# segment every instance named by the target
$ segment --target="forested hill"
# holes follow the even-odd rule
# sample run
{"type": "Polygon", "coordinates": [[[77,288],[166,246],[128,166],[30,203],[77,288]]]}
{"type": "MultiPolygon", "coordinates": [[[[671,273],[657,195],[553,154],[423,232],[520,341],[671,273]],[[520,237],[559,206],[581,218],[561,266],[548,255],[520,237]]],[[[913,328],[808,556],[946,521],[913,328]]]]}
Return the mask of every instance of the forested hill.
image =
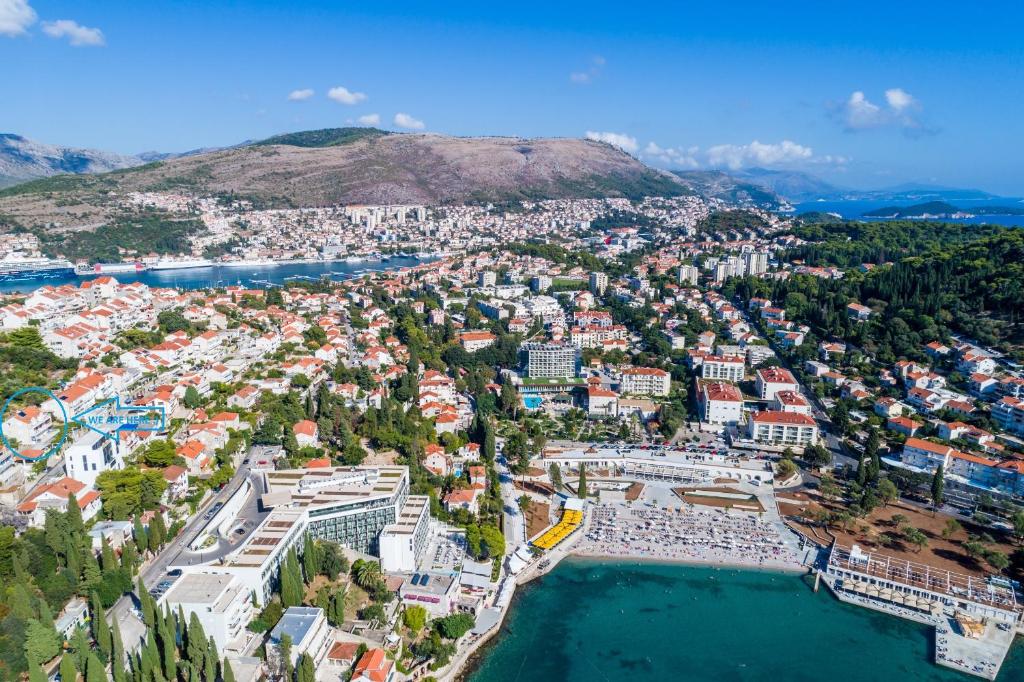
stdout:
{"type": "Polygon", "coordinates": [[[788,256],[816,266],[833,265],[842,268],[854,267],[865,263],[880,264],[986,238],[1012,230],[996,225],[977,225],[946,223],[931,221],[909,221],[869,222],[836,220],[832,222],[799,225],[790,232],[808,243],[791,251],[788,256]]]}
{"type": "Polygon", "coordinates": [[[894,222],[882,226],[889,245],[873,241],[884,234],[865,235],[865,244],[847,242],[851,230],[866,226],[843,223],[818,227],[826,233],[825,241],[802,249],[813,253],[815,262],[849,268],[841,280],[829,280],[802,274],[782,281],[744,280],[735,285],[739,296],[764,295],[786,307],[788,317],[810,324],[814,336],[801,347],[813,355],[817,339],[845,338],[886,363],[902,358],[923,358],[923,345],[934,340],[945,340],[950,332],[960,332],[985,344],[1002,346],[1018,357],[1024,355],[1024,230],[996,227],[981,229],[969,226],[894,222]],[[854,301],[871,307],[877,313],[866,324],[849,320],[844,307],[854,301]],[[872,256],[883,256],[877,262],[892,260],[892,264],[862,272],[851,265],[872,261],[872,256]]]}

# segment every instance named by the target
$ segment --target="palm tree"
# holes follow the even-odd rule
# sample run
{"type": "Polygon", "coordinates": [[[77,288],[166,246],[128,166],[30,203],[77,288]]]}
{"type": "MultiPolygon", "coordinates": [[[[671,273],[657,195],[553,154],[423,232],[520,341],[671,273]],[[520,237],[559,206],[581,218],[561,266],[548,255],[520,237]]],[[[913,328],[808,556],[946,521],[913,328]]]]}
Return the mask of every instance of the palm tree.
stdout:
{"type": "Polygon", "coordinates": [[[365,588],[371,585],[379,579],[381,574],[380,566],[377,562],[367,561],[362,561],[361,565],[358,563],[353,565],[353,577],[358,586],[365,588]]]}

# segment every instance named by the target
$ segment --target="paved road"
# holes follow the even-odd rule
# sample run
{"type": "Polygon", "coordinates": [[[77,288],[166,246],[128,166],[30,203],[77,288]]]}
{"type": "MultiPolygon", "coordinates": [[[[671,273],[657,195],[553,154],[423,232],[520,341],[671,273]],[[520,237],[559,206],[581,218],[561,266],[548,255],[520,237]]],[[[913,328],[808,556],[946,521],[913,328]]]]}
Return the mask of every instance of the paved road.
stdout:
{"type": "MultiPolygon", "coordinates": [[[[227,554],[234,546],[219,542],[217,548],[201,552],[190,552],[186,547],[209,520],[205,518],[206,512],[218,503],[226,503],[238,490],[247,478],[252,478],[257,495],[252,495],[240,512],[240,518],[247,513],[253,518],[260,515],[258,508],[258,494],[262,492],[261,477],[251,471],[248,464],[243,463],[228,484],[212,497],[204,507],[190,520],[172,543],[164,547],[160,553],[141,569],[140,575],[148,589],[158,584],[170,568],[208,561],[227,554]]],[[[119,600],[108,612],[111,623],[115,620],[120,624],[126,647],[138,637],[145,637],[145,628],[134,613],[138,605],[138,594],[134,591],[119,600]]],[[[250,459],[259,446],[254,446],[249,453],[250,459]]]]}
{"type": "Polygon", "coordinates": [[[515,488],[511,473],[506,461],[502,455],[496,459],[496,467],[499,476],[504,514],[504,529],[506,540],[506,553],[510,554],[521,544],[526,541],[526,522],[518,504],[519,493],[515,488]]]}

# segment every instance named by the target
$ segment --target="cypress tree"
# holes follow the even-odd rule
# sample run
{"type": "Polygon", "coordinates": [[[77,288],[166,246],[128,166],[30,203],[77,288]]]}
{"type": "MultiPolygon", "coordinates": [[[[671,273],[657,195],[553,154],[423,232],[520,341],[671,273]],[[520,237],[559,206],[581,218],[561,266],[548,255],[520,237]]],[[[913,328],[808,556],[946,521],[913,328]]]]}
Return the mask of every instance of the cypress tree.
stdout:
{"type": "Polygon", "coordinates": [[[302,560],[307,583],[312,582],[320,570],[319,552],[317,547],[308,533],[305,537],[302,560]]]}
{"type": "Polygon", "coordinates": [[[217,667],[219,658],[216,643],[211,635],[208,640],[207,650],[205,655],[204,668],[205,679],[209,681],[217,679],[217,667]]]}
{"type": "Polygon", "coordinates": [[[587,495],[586,469],[586,465],[581,463],[580,468],[577,493],[579,498],[584,499],[587,495]]]}
{"type": "Polygon", "coordinates": [[[309,654],[304,652],[301,656],[299,661],[298,678],[299,682],[316,682],[315,671],[312,659],[309,654]]]}
{"type": "Polygon", "coordinates": [[[164,537],[160,527],[156,522],[156,519],[160,516],[158,512],[151,521],[149,525],[148,538],[148,549],[155,554],[159,551],[164,541],[164,537]]]}
{"type": "Polygon", "coordinates": [[[39,664],[32,663],[29,667],[29,682],[47,682],[47,677],[39,664]]]}
{"type": "Polygon", "coordinates": [[[74,663],[74,659],[70,653],[65,653],[61,660],[59,670],[62,682],[76,682],[78,673],[74,663]]]}
{"type": "Polygon", "coordinates": [[[113,549],[105,537],[102,539],[101,562],[101,567],[103,572],[108,572],[118,569],[118,564],[113,549]]]}
{"type": "Polygon", "coordinates": [[[112,651],[112,639],[109,625],[106,620],[105,612],[97,594],[93,591],[92,596],[92,621],[91,621],[93,636],[100,650],[103,654],[104,658],[109,659],[112,651]]]}
{"type": "Polygon", "coordinates": [[[130,576],[134,576],[136,569],[136,565],[138,557],[136,547],[134,543],[126,543],[122,548],[120,563],[121,568],[130,576]]]}
{"type": "Polygon", "coordinates": [[[155,602],[145,586],[143,579],[140,574],[138,581],[138,591],[144,623],[148,629],[152,629],[155,624],[157,615],[155,602]]]}
{"type": "Polygon", "coordinates": [[[111,667],[113,674],[114,682],[126,682],[126,677],[125,668],[126,662],[122,637],[120,631],[117,621],[115,620],[112,626],[112,650],[111,667]]]}
{"type": "Polygon", "coordinates": [[[134,543],[139,554],[144,554],[148,548],[148,537],[144,528],[138,515],[136,515],[133,520],[133,527],[134,543]]]}
{"type": "Polygon", "coordinates": [[[202,626],[195,612],[193,612],[190,618],[187,631],[187,635],[186,658],[192,665],[194,669],[201,670],[204,666],[204,660],[208,643],[202,626]]]}
{"type": "Polygon", "coordinates": [[[86,682],[107,682],[105,667],[95,653],[90,653],[87,659],[86,674],[86,682]]]}
{"type": "Polygon", "coordinates": [[[931,487],[931,494],[933,505],[936,509],[942,505],[944,498],[944,467],[940,463],[933,476],[931,487]]]}
{"type": "Polygon", "coordinates": [[[223,662],[222,668],[223,672],[222,677],[223,682],[235,682],[235,679],[232,668],[228,660],[226,658],[223,662]]]}
{"type": "Polygon", "coordinates": [[[81,509],[77,502],[77,499],[74,493],[69,493],[67,500],[67,508],[66,517],[69,531],[72,536],[80,536],[84,529],[84,523],[81,513],[81,509]]]}

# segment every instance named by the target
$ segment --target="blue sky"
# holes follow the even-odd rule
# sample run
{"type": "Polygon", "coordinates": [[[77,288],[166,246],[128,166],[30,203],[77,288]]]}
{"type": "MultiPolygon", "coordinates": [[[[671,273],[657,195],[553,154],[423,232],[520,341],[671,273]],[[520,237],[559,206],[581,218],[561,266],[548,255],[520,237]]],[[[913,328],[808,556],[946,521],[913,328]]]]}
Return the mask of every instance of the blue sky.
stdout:
{"type": "Polygon", "coordinates": [[[799,168],[849,187],[881,187],[910,182],[976,187],[1005,194],[1024,195],[1024,43],[1019,36],[1024,10],[1009,3],[886,2],[834,3],[608,3],[602,2],[430,3],[222,2],[0,0],[0,129],[48,142],[134,153],[146,150],[173,151],[230,144],[282,132],[379,120],[382,128],[461,135],[594,136],[616,143],[654,166],[685,168],[799,168]]]}

